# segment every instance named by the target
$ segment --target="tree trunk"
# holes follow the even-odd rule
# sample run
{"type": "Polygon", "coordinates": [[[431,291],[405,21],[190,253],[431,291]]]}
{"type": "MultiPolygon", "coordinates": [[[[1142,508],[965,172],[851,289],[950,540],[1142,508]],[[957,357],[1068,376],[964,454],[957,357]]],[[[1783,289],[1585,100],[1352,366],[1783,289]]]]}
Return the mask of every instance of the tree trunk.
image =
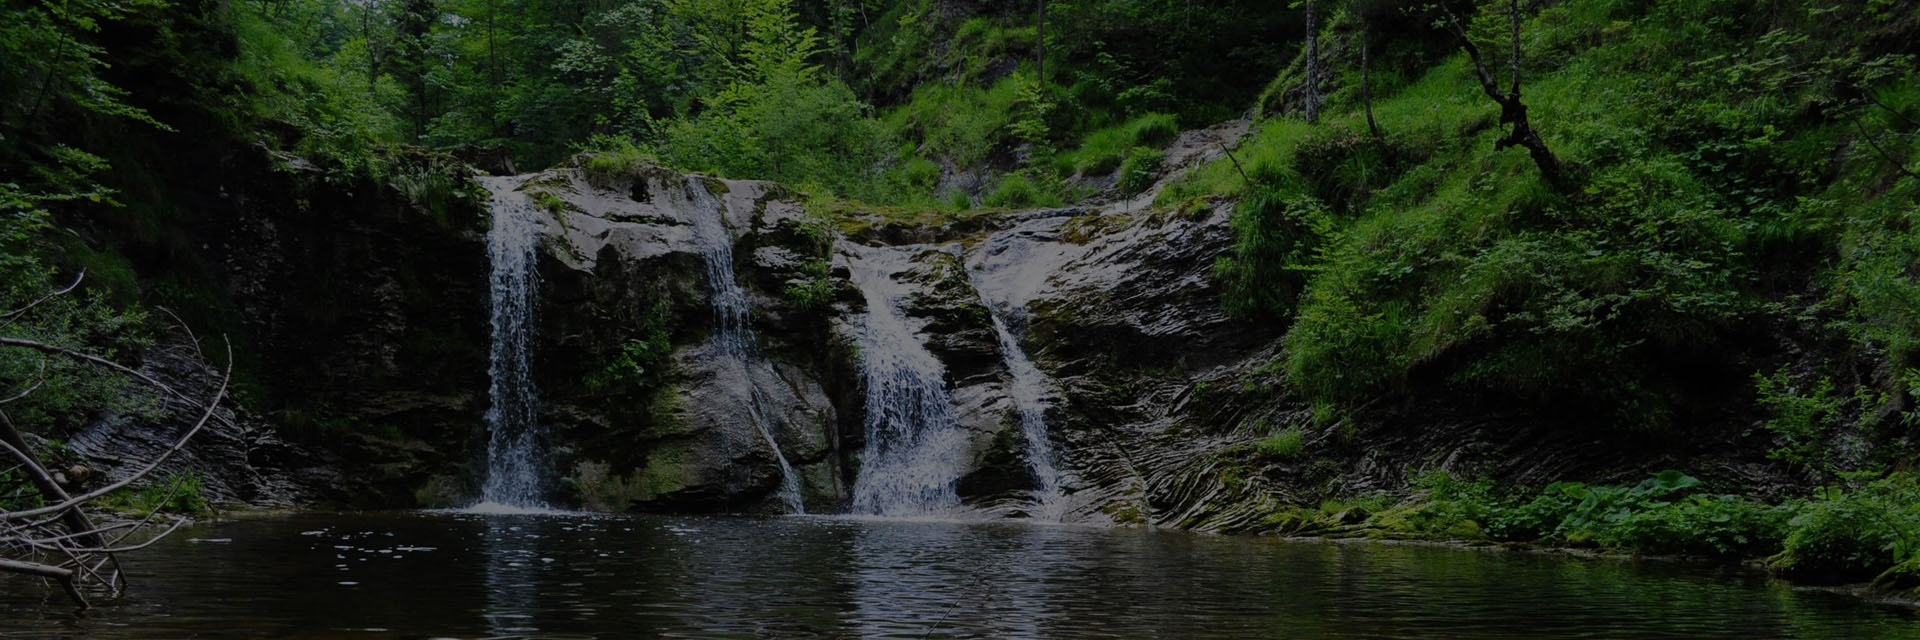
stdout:
{"type": "Polygon", "coordinates": [[[1500,124],[1511,127],[1508,135],[1496,141],[1496,150],[1503,150],[1512,146],[1524,147],[1548,183],[1561,192],[1570,192],[1572,188],[1561,163],[1531,125],[1521,91],[1519,5],[1518,0],[1511,0],[1509,7],[1511,46],[1509,60],[1511,87],[1504,92],[1500,87],[1497,78],[1487,66],[1481,51],[1468,35],[1465,28],[1445,1],[1438,4],[1446,15],[1446,25],[1457,37],[1463,50],[1468,54],[1483,92],[1501,106],[1500,124]]]}
{"type": "Polygon", "coordinates": [[[1046,79],[1045,68],[1045,40],[1046,32],[1045,21],[1046,15],[1045,10],[1046,0],[1036,0],[1037,10],[1036,49],[1036,74],[1040,85],[1044,91],[1046,79]]]}
{"type": "MultiPolygon", "coordinates": [[[[21,462],[28,478],[48,503],[56,504],[67,502],[71,498],[47,471],[34,460],[28,446],[4,412],[0,412],[0,442],[4,442],[30,458],[21,462]]],[[[80,509],[70,509],[62,515],[63,524],[73,533],[93,531],[96,527],[80,509]]],[[[104,547],[98,534],[87,534],[75,538],[91,547],[104,547]]]]}
{"type": "Polygon", "coordinates": [[[487,39],[489,76],[492,87],[497,90],[501,80],[496,55],[496,40],[495,29],[496,15],[498,10],[493,1],[489,0],[487,4],[488,17],[487,28],[487,39]]]}
{"type": "Polygon", "coordinates": [[[1319,73],[1317,38],[1317,0],[1307,0],[1305,4],[1306,20],[1306,52],[1304,109],[1308,123],[1317,123],[1319,112],[1319,98],[1317,86],[1317,80],[1319,73]]]}
{"type": "Polygon", "coordinates": [[[1372,137],[1377,141],[1384,139],[1375,119],[1372,102],[1370,75],[1370,46],[1368,40],[1369,33],[1363,16],[1359,36],[1359,43],[1362,71],[1362,93],[1365,116],[1372,137]]]}

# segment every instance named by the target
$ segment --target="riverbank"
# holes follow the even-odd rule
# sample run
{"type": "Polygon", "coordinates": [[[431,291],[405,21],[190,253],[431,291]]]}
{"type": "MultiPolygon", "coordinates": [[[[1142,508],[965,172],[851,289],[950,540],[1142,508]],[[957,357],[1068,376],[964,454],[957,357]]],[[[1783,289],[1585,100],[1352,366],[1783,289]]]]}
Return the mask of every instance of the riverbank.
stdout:
{"type": "Polygon", "coordinates": [[[1535,492],[1497,488],[1490,480],[1463,481],[1439,472],[1417,478],[1412,495],[1397,497],[1382,493],[1349,500],[1330,500],[1313,509],[1287,507],[1268,517],[1269,532],[1288,539],[1359,540],[1521,550],[1585,557],[1646,558],[1750,567],[1804,587],[1827,589],[1908,605],[1920,604],[1920,585],[1911,541],[1920,524],[1920,486],[1912,474],[1896,472],[1874,480],[1856,479],[1850,486],[1825,488],[1812,497],[1768,503],[1743,496],[1707,491],[1695,478],[1668,470],[1633,486],[1590,486],[1578,483],[1555,483],[1535,492]]]}

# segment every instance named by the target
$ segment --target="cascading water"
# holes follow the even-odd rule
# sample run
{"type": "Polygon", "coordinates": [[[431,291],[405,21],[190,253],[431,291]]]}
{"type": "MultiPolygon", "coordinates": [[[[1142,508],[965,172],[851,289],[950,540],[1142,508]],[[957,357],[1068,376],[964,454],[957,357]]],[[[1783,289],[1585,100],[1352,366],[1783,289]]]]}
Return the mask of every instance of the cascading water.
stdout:
{"type": "Polygon", "coordinates": [[[1076,255],[1081,248],[1056,241],[1065,216],[1042,215],[1022,220],[1016,227],[991,235],[976,248],[966,267],[969,279],[989,313],[1008,375],[1008,393],[1016,407],[1029,469],[1036,480],[1029,515],[1040,520],[1060,520],[1066,513],[1062,475],[1058,469],[1044,413],[1056,398],[1056,388],[1049,376],[1035,366],[1020,343],[1019,336],[1026,324],[1025,306],[1048,288],[1048,278],[1076,255]]]}
{"type": "Polygon", "coordinates": [[[521,180],[513,177],[487,177],[480,180],[490,192],[491,227],[486,238],[491,266],[490,406],[484,418],[490,430],[487,474],[479,510],[544,510],[543,466],[545,435],[539,422],[537,394],[530,373],[530,357],[538,283],[535,261],[540,232],[539,214],[525,194],[517,190],[521,180]]]}
{"type": "Polygon", "coordinates": [[[926,349],[900,310],[898,301],[906,292],[891,276],[907,267],[911,256],[896,248],[867,249],[850,261],[853,279],[865,296],[867,311],[858,340],[865,389],[865,449],[860,474],[854,488],[853,511],[870,515],[909,516],[937,513],[959,505],[955,487],[963,469],[963,454],[967,445],[947,389],[943,364],[926,349]]]}
{"type": "Polygon", "coordinates": [[[1025,444],[1027,463],[1037,483],[1032,495],[1034,506],[1029,515],[1035,519],[1059,520],[1064,505],[1059,472],[1055,465],[1053,452],[1045,420],[1045,412],[1051,402],[1051,383],[1049,378],[1034,365],[1009,326],[1007,319],[1008,312],[1002,310],[989,298],[980,284],[978,274],[969,274],[973,276],[975,289],[981,292],[981,302],[988,309],[1004,364],[1009,374],[1008,392],[1015,405],[1019,423],[1025,444]]]}
{"type": "Polygon", "coordinates": [[[742,381],[748,386],[750,394],[749,410],[757,432],[774,453],[781,473],[780,500],[788,513],[805,513],[796,473],[767,426],[771,422],[764,413],[766,404],[752,375],[754,366],[763,366],[757,355],[757,348],[750,325],[750,302],[745,291],[738,283],[733,262],[732,239],[724,224],[725,209],[708,190],[701,178],[688,176],[685,183],[690,200],[704,215],[695,215],[692,226],[712,291],[711,298],[715,316],[714,349],[726,364],[739,367],[742,381]]]}

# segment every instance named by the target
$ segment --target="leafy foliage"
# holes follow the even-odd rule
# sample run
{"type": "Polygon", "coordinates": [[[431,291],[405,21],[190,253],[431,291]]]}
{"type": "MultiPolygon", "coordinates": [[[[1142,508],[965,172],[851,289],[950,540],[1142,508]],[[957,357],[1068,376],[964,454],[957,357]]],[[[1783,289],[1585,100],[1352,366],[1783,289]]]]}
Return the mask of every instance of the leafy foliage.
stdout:
{"type": "Polygon", "coordinates": [[[196,472],[186,471],[141,486],[128,488],[105,497],[100,504],[105,507],[132,516],[142,516],[154,512],[164,512],[192,516],[205,515],[213,510],[203,494],[202,480],[196,472]]]}
{"type": "Polygon", "coordinates": [[[1272,457],[1290,460],[1299,458],[1305,451],[1305,434],[1300,430],[1291,428],[1282,430],[1267,438],[1263,439],[1256,443],[1256,448],[1261,454],[1272,457]]]}
{"type": "Polygon", "coordinates": [[[1900,473],[1874,480],[1855,490],[1832,487],[1824,488],[1792,518],[1781,552],[1770,560],[1771,566],[1789,575],[1837,580],[1865,580],[1913,560],[1920,551],[1920,482],[1911,473],[1900,473]]]}
{"type": "Polygon", "coordinates": [[[664,304],[656,303],[639,327],[635,327],[634,336],[623,341],[618,350],[607,356],[598,369],[589,373],[583,381],[587,389],[596,393],[632,397],[652,390],[669,365],[673,347],[664,304]]]}
{"type": "MultiPolygon", "coordinates": [[[[1441,395],[1527,411],[1542,410],[1600,427],[1648,431],[1676,429],[1706,415],[1694,399],[1738,394],[1751,361],[1773,358],[1750,339],[1764,322],[1796,323],[1816,340],[1837,329],[1899,372],[1913,361],[1913,234],[1904,232],[1920,182],[1900,168],[1915,148],[1900,136],[1914,121],[1912,56],[1877,39],[1901,28],[1876,20],[1912,10],[1859,1],[1841,10],[1819,2],[1776,0],[1735,20],[1691,2],[1616,3],[1594,0],[1535,6],[1522,23],[1527,99],[1537,126],[1580,184],[1571,195],[1545,186],[1523,153],[1491,153],[1496,112],[1478,93],[1463,56],[1424,58],[1418,28],[1377,12],[1341,13],[1330,29],[1350,28],[1359,14],[1405,38],[1411,51],[1387,54],[1386,81],[1375,85],[1371,107],[1386,134],[1368,134],[1359,91],[1330,92],[1324,119],[1315,126],[1284,112],[1260,123],[1231,158],[1193,172],[1160,192],[1164,206],[1212,195],[1238,197],[1235,251],[1214,270],[1226,304],[1236,315],[1288,318],[1282,364],[1290,387],[1310,401],[1357,407],[1385,395],[1441,395]],[[1785,293],[1814,282],[1825,286],[1808,298],[1785,293]],[[1893,163],[1869,147],[1892,149],[1893,163]]],[[[1504,16],[1482,15],[1473,29],[1505,31],[1504,16]]],[[[1297,65],[1275,79],[1283,89],[1299,79],[1297,65]]],[[[1865,415],[1864,402],[1848,401],[1848,415],[1865,415]]]]}

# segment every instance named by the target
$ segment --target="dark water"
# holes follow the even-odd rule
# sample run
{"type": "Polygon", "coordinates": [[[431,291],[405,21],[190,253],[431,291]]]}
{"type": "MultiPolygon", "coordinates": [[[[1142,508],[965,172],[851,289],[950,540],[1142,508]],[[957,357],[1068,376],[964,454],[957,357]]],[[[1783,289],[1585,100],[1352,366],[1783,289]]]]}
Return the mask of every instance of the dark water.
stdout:
{"type": "Polygon", "coordinates": [[[1310,543],[1080,527],[832,520],[812,518],[590,518],[432,514],[306,515],[185,530],[162,546],[130,557],[134,590],[128,598],[77,616],[31,581],[0,578],[0,637],[159,638],[1528,638],[1920,638],[1920,623],[1910,611],[1829,594],[1788,589],[1747,571],[1423,547],[1310,543]]]}

